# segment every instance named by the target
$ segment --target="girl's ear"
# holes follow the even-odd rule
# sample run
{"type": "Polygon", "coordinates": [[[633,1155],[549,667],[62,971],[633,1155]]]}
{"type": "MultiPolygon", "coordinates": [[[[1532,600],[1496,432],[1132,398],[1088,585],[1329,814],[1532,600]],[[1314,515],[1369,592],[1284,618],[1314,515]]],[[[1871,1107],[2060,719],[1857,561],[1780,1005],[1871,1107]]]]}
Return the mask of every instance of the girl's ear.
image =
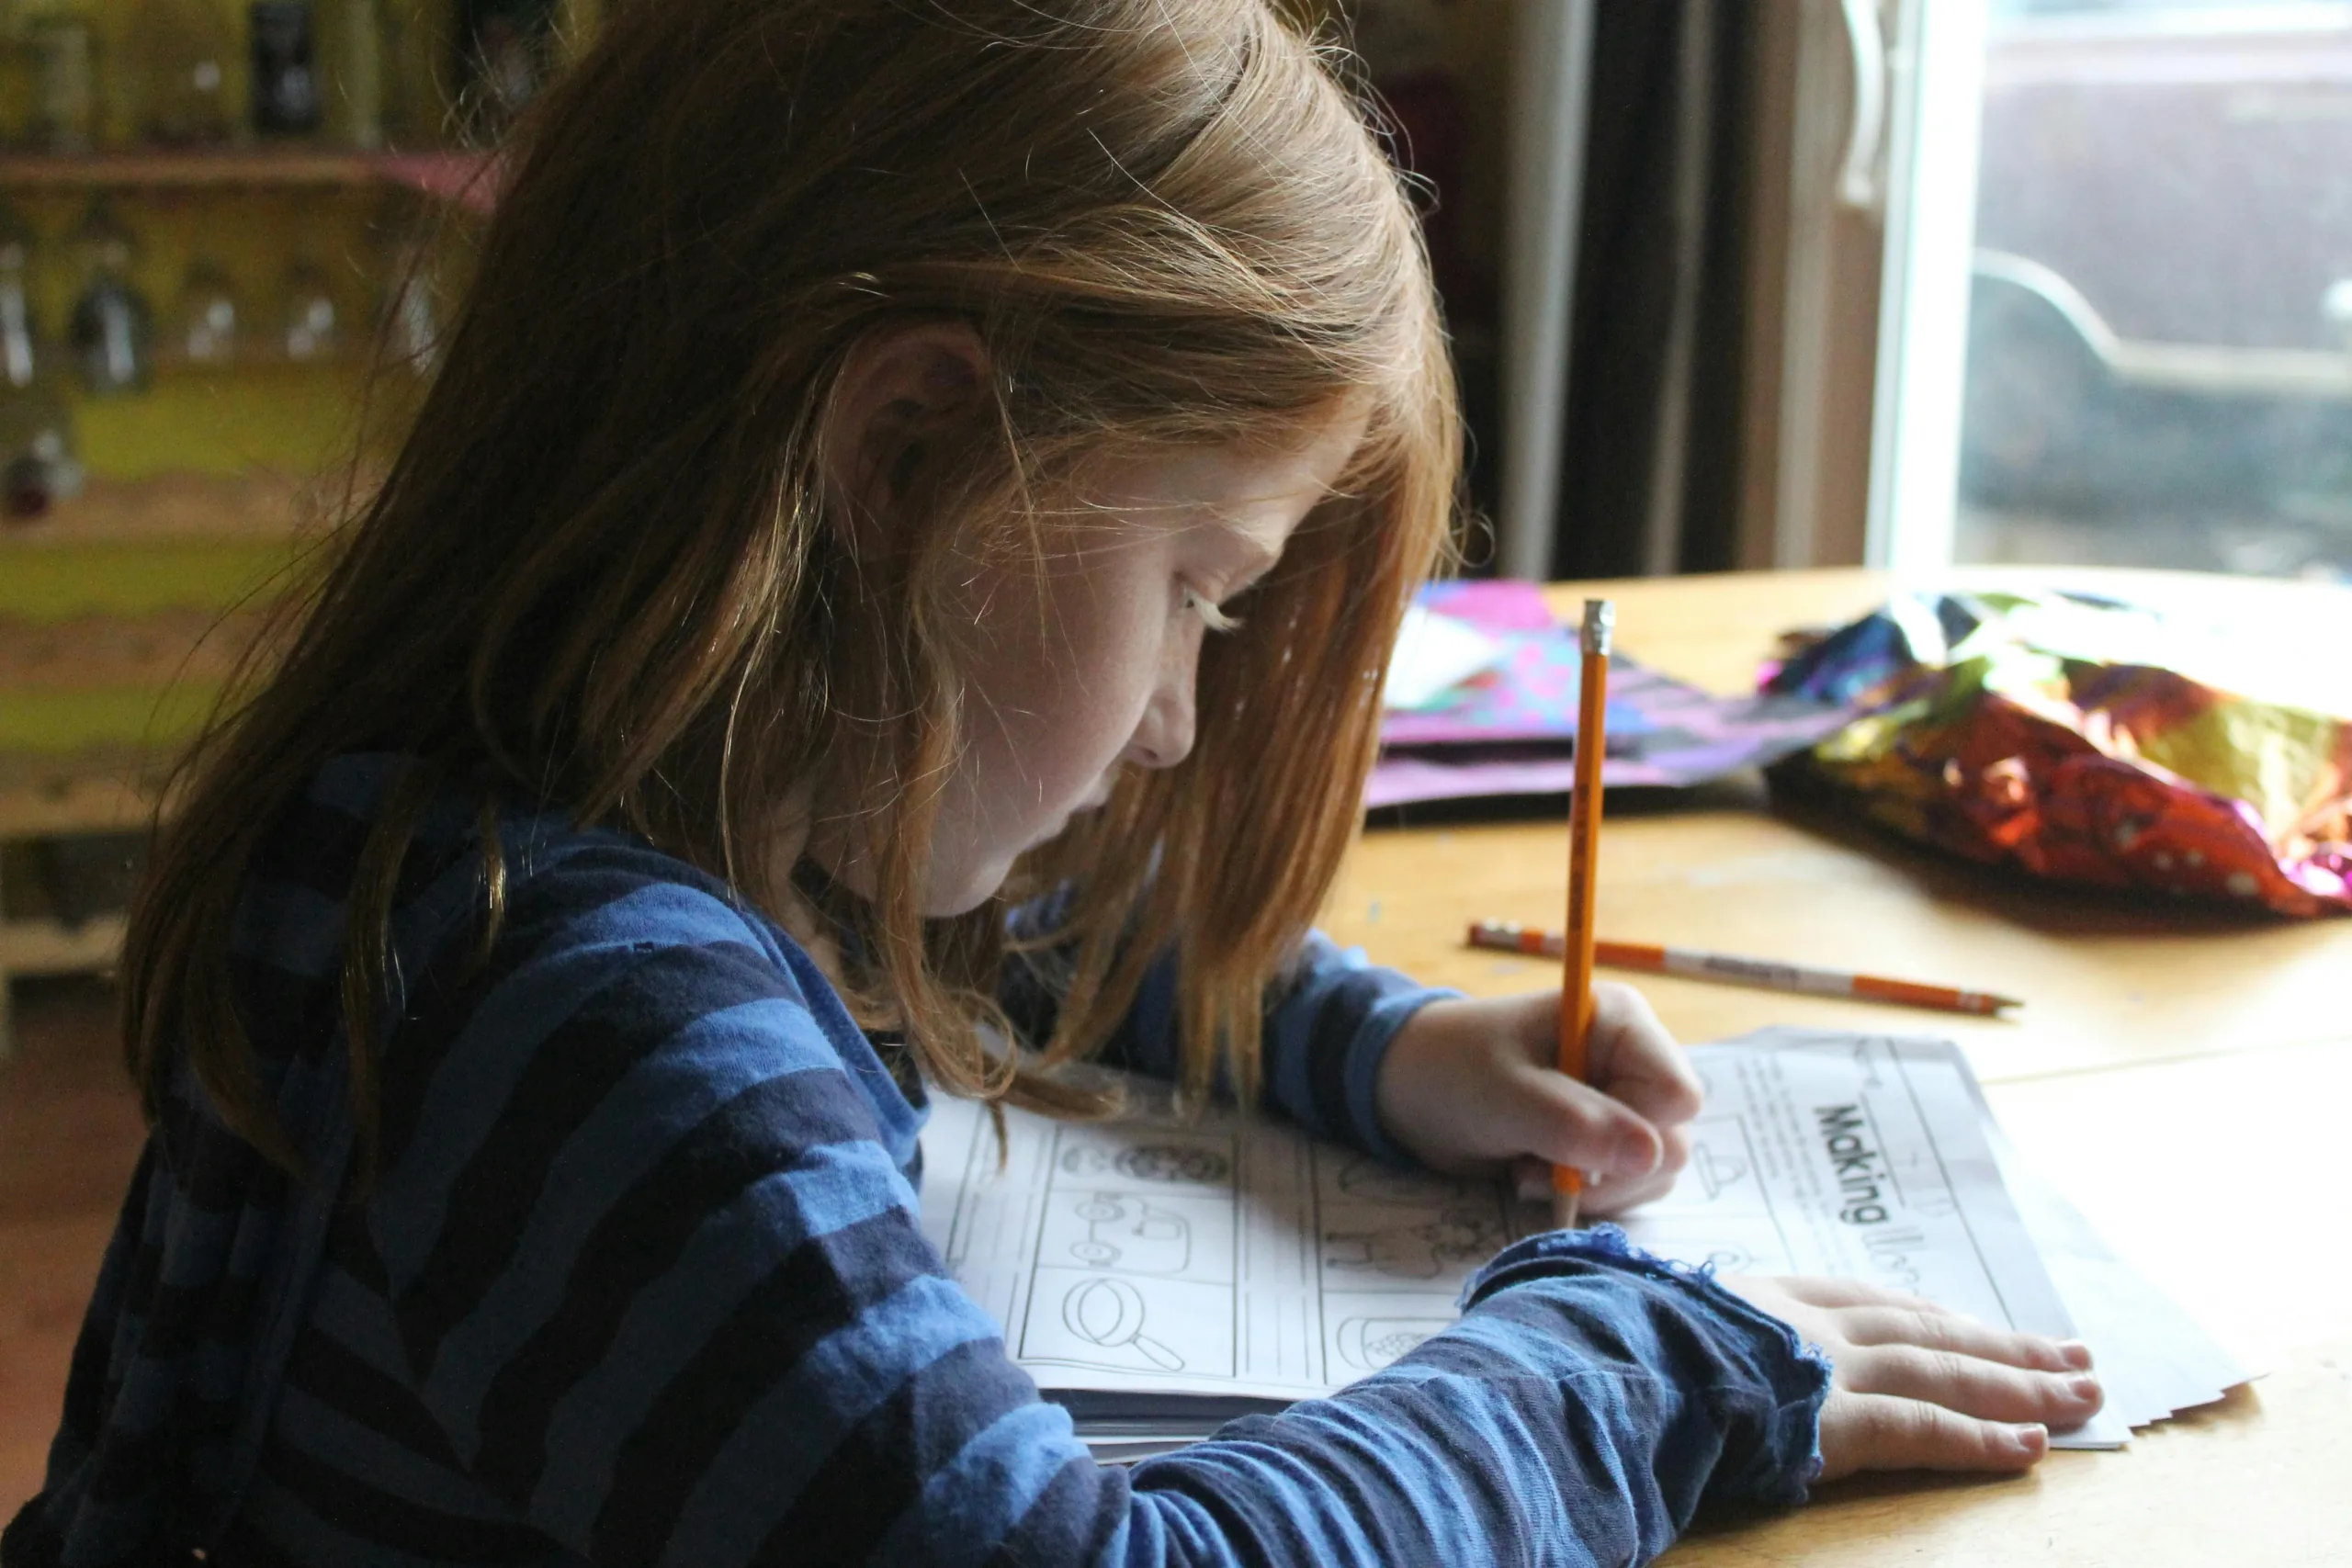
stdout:
{"type": "Polygon", "coordinates": [[[821,432],[820,447],[825,483],[842,501],[853,546],[861,554],[888,546],[911,520],[903,514],[909,497],[921,490],[929,466],[954,444],[944,439],[977,412],[986,385],[987,355],[977,333],[960,321],[933,321],[883,329],[856,344],[842,368],[821,432]]]}

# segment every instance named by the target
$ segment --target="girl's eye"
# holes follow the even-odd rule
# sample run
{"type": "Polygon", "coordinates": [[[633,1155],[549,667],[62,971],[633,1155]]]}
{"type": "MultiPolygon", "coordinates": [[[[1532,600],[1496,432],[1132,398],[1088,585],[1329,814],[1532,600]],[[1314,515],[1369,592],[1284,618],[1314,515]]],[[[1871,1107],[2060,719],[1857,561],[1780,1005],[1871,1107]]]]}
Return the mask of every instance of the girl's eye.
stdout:
{"type": "Polygon", "coordinates": [[[1231,632],[1242,624],[1228,615],[1218,605],[1189,586],[1179,588],[1183,611],[1198,615],[1209,631],[1216,633],[1231,632]]]}

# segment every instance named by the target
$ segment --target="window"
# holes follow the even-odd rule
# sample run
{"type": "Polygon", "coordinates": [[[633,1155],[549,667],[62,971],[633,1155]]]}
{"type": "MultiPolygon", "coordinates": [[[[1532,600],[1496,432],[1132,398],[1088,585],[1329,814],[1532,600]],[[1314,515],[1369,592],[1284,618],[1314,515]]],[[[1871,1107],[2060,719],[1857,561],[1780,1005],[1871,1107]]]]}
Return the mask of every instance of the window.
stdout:
{"type": "MultiPolygon", "coordinates": [[[[2134,565],[2352,579],[2352,5],[2105,0],[1992,0],[1983,33],[1981,106],[1959,395],[1957,493],[1948,552],[1957,561],[2134,565]]],[[[1940,194],[1921,182],[1918,221],[1940,194]]],[[[1939,69],[1933,50],[1921,51],[1922,74],[1939,69]]]]}

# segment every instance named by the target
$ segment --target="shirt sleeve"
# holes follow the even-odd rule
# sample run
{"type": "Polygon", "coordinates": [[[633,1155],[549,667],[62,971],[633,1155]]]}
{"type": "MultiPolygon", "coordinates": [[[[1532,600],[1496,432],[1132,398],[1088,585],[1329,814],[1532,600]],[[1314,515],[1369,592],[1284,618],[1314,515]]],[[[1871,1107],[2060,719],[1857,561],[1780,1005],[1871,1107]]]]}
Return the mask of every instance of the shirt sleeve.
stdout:
{"type": "MultiPolygon", "coordinates": [[[[1399,1165],[1409,1158],[1381,1129],[1374,1095],[1379,1067],[1399,1028],[1420,1006],[1461,992],[1420,985],[1396,971],[1373,964],[1361,949],[1346,949],[1315,930],[1267,998],[1261,1039],[1262,1081],[1266,1101],[1318,1136],[1348,1145],[1399,1165]]],[[[1100,1059],[1111,1066],[1164,1079],[1175,1076],[1178,1041],[1175,960],[1170,953],[1148,969],[1129,1010],[1102,1049],[1100,1059]]],[[[1016,955],[1006,964],[999,999],[1023,1036],[1036,1042],[1051,1034],[1059,1002],[1055,959],[1052,955],[1016,955]]]]}
{"type": "Polygon", "coordinates": [[[1612,1226],[1528,1238],[1499,1254],[1467,1288],[1464,1318],[1387,1368],[1329,1397],[1228,1425],[1211,1441],[1136,1466],[1133,1483],[1143,1496],[1169,1504],[1166,1516],[1217,1534],[1225,1562],[1641,1563],[1664,1552],[1704,1505],[1801,1503],[1818,1467],[1818,1408],[1829,1384],[1827,1361],[1799,1345],[1792,1330],[1694,1271],[1647,1257],[1612,1226]]]}
{"type": "Polygon", "coordinates": [[[385,1166],[366,1211],[414,1393],[459,1464],[532,1529],[595,1564],[825,1562],[1193,1565],[1626,1562],[1660,1551],[1710,1491],[1788,1499],[1802,1490],[1820,1379],[1781,1325],[1611,1240],[1557,1237],[1511,1249],[1474,1285],[1465,1320],[1366,1382],[1130,1471],[1098,1465],[1007,1353],[995,1323],[945,1275],[851,1054],[758,931],[717,897],[580,855],[552,890],[525,884],[489,965],[453,987],[431,987],[387,1059],[385,1166]]]}

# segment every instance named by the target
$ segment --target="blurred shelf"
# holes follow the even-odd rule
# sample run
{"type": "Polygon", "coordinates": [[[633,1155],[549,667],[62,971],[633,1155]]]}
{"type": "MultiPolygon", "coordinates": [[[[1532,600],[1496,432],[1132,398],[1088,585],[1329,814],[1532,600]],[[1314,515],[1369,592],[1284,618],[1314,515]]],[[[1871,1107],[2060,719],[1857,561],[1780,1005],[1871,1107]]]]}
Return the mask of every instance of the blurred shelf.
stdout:
{"type": "Polygon", "coordinates": [[[200,358],[189,355],[166,333],[159,332],[153,353],[155,378],[228,377],[254,371],[342,373],[365,372],[370,365],[371,328],[363,322],[358,330],[329,350],[299,356],[287,353],[277,334],[262,328],[241,333],[234,348],[229,355],[200,358]]]}
{"type": "Polygon", "coordinates": [[[495,152],[467,152],[415,153],[388,152],[368,155],[379,177],[478,215],[486,215],[494,206],[503,175],[503,159],[495,152]]]}
{"type": "Polygon", "coordinates": [[[12,152],[0,154],[0,182],[16,187],[41,189],[140,188],[171,189],[251,186],[337,186],[361,184],[378,177],[369,154],[323,147],[230,147],[188,149],[164,148],[70,152],[12,152]]]}
{"type": "Polygon", "coordinates": [[[92,480],[76,495],[36,520],[0,524],[0,553],[103,544],[218,540],[270,541],[296,539],[314,526],[337,491],[334,479],[258,470],[225,477],[177,473],[138,481],[92,480]]]}
{"type": "Polygon", "coordinates": [[[59,974],[110,968],[119,954],[127,926],[126,917],[117,914],[97,917],[73,926],[54,919],[0,920],[0,981],[12,975],[59,974]]]}
{"type": "Polygon", "coordinates": [[[54,834],[136,830],[152,818],[162,792],[163,768],[170,759],[116,752],[62,758],[15,756],[0,751],[0,838],[21,838],[54,834]]]}
{"type": "Polygon", "coordinates": [[[133,149],[72,153],[18,152],[0,153],[0,186],[23,190],[131,189],[170,191],[262,188],[353,187],[385,182],[478,212],[486,212],[494,202],[497,156],[479,152],[379,152],[290,145],[178,149],[133,149]]]}
{"type": "Polygon", "coordinates": [[[142,687],[158,690],[177,681],[219,685],[231,679],[239,659],[263,631],[264,616],[257,607],[224,610],[193,606],[166,606],[138,615],[85,614],[42,624],[0,615],[0,744],[6,744],[10,705],[87,694],[103,695],[111,689],[142,687]]]}

